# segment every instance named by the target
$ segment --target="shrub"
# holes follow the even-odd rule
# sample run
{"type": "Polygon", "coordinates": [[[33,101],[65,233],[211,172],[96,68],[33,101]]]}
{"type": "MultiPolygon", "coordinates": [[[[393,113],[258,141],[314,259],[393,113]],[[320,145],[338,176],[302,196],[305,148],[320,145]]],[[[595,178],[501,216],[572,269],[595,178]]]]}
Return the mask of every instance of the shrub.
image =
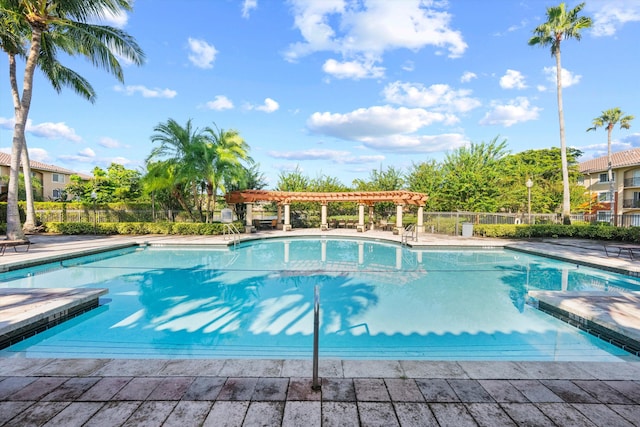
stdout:
{"type": "MultiPolygon", "coordinates": [[[[44,225],[47,232],[71,235],[91,234],[110,235],[116,234],[127,235],[161,234],[192,235],[218,235],[224,233],[224,224],[218,223],[175,223],[163,222],[159,223],[133,222],[124,223],[120,222],[110,223],[104,222],[95,224],[88,222],[74,222],[70,223],[54,222],[49,222],[44,225]]],[[[235,222],[234,224],[238,230],[244,230],[244,225],[240,222],[235,222]]]]}

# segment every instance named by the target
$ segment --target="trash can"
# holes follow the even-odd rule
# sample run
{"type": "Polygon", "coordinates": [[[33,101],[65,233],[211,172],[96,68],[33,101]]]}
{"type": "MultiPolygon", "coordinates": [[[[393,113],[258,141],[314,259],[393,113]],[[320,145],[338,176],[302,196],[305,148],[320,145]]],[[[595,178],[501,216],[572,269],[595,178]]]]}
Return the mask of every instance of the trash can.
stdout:
{"type": "Polygon", "coordinates": [[[473,225],[472,223],[468,223],[464,222],[466,223],[462,223],[462,237],[472,237],[473,235],[473,225]]]}

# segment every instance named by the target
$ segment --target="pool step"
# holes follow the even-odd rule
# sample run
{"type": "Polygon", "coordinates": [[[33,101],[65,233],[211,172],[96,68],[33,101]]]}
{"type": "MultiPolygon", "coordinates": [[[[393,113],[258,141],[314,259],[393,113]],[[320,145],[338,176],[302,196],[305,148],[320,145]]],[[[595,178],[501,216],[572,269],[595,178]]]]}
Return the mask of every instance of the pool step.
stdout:
{"type": "Polygon", "coordinates": [[[108,293],[108,289],[104,288],[36,288],[32,289],[16,288],[1,288],[0,293],[0,350],[94,308],[99,306],[99,297],[108,293]]]}

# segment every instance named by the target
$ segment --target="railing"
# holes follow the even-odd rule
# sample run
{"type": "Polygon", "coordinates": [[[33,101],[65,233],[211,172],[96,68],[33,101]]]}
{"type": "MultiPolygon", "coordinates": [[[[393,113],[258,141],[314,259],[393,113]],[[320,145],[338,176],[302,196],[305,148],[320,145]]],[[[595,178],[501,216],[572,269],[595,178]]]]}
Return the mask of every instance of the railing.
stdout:
{"type": "Polygon", "coordinates": [[[315,285],[314,290],[314,332],[313,345],[312,388],[315,392],[321,389],[321,387],[318,375],[319,365],[319,320],[320,304],[319,289],[318,285],[315,285]]]}
{"type": "Polygon", "coordinates": [[[623,202],[623,208],[640,208],[640,200],[630,199],[624,199],[623,202]]]}
{"type": "Polygon", "coordinates": [[[407,244],[408,246],[408,241],[410,236],[412,241],[417,241],[417,233],[414,224],[409,224],[402,233],[401,239],[401,243],[402,245],[407,244]]]}
{"type": "Polygon", "coordinates": [[[624,179],[624,187],[636,187],[640,186],[640,177],[632,177],[634,178],[630,178],[624,179]]]}
{"type": "Polygon", "coordinates": [[[223,238],[226,240],[233,240],[234,248],[240,239],[240,233],[233,223],[226,223],[224,224],[223,233],[223,238]]]}

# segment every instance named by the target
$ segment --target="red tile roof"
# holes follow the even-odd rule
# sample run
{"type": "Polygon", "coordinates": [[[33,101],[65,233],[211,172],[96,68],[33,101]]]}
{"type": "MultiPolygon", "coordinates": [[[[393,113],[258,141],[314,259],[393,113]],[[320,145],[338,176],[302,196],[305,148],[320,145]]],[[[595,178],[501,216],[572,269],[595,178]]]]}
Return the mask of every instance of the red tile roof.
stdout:
{"type": "MultiPolygon", "coordinates": [[[[627,166],[640,165],[640,148],[612,153],[612,168],[614,169],[627,166]]],[[[580,172],[585,174],[606,171],[608,168],[608,156],[604,156],[579,163],[579,168],[580,172]]]]}
{"type": "MultiPolygon", "coordinates": [[[[56,173],[60,173],[70,175],[78,175],[84,179],[92,179],[92,176],[84,174],[78,173],[74,171],[57,166],[43,163],[41,162],[30,160],[30,165],[33,170],[46,171],[56,173]]],[[[0,152],[0,165],[9,167],[11,160],[11,155],[6,153],[0,152]]]]}

